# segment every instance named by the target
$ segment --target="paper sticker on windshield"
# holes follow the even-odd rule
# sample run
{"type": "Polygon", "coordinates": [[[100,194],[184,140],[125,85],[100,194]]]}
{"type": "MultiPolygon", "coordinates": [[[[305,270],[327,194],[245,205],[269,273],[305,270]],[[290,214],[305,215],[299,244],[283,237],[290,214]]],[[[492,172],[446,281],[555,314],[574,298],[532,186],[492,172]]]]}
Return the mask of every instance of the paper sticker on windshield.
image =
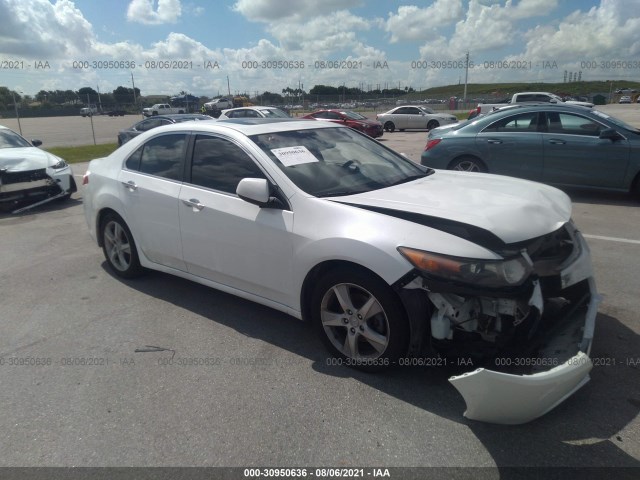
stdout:
{"type": "Polygon", "coordinates": [[[305,146],[293,146],[284,148],[270,149],[273,153],[283,165],[287,167],[307,163],[320,162],[305,146]]]}

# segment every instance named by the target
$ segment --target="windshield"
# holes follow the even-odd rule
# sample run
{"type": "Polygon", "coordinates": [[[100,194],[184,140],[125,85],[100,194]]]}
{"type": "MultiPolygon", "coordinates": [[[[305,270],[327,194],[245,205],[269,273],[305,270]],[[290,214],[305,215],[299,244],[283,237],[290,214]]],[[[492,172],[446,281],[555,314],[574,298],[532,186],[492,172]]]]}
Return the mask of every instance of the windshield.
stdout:
{"type": "Polygon", "coordinates": [[[425,176],[433,171],[413,162],[385,147],[366,136],[349,128],[321,128],[279,132],[256,135],[250,137],[270,158],[297,187],[314,196],[322,197],[355,194],[379,189],[425,176]]]}
{"type": "Polygon", "coordinates": [[[614,124],[622,128],[635,133],[640,133],[640,129],[632,126],[619,119],[606,114],[598,110],[592,110],[593,114],[605,119],[614,124]]]}
{"type": "Polygon", "coordinates": [[[342,111],[341,113],[348,117],[348,118],[356,120],[365,120],[368,119],[364,116],[356,112],[350,111],[342,111]]]}
{"type": "Polygon", "coordinates": [[[10,130],[0,129],[0,148],[16,148],[33,147],[30,143],[22,137],[16,133],[10,130]]]}
{"type": "Polygon", "coordinates": [[[260,109],[260,112],[265,116],[263,117],[272,118],[290,118],[290,116],[285,112],[279,109],[275,108],[271,109],[260,109]]]}

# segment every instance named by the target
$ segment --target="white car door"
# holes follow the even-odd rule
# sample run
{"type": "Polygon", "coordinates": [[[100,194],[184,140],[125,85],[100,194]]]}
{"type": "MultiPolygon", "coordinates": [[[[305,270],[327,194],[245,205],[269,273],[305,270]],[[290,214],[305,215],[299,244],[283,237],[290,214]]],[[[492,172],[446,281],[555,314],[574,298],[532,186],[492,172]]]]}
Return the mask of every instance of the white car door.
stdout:
{"type": "Polygon", "coordinates": [[[266,178],[264,173],[246,151],[229,139],[213,135],[198,135],[195,139],[188,178],[180,193],[180,207],[179,212],[182,235],[183,257],[189,272],[203,278],[287,305],[291,305],[293,253],[292,241],[293,211],[258,207],[239,198],[235,193],[237,185],[242,178],[266,178]]]}
{"type": "Polygon", "coordinates": [[[125,162],[125,168],[120,171],[121,197],[125,209],[126,221],[138,246],[150,261],[182,270],[187,269],[183,263],[178,214],[178,198],[182,183],[187,137],[187,133],[173,133],[155,136],[139,147],[125,162]]]}
{"type": "Polygon", "coordinates": [[[408,122],[406,128],[415,129],[426,129],[427,119],[426,115],[421,110],[416,107],[405,107],[407,110],[408,116],[408,122]]]}
{"type": "Polygon", "coordinates": [[[404,129],[409,128],[409,111],[408,107],[401,107],[396,109],[391,116],[396,129],[404,129]]]}

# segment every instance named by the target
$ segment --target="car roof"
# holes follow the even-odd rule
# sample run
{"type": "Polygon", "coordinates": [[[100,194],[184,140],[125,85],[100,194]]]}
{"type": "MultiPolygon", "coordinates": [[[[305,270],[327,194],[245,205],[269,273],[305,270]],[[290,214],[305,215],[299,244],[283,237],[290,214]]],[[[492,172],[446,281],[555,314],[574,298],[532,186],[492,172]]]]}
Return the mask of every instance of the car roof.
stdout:
{"type": "MultiPolygon", "coordinates": [[[[307,119],[269,118],[233,118],[231,119],[216,120],[216,119],[194,122],[189,126],[204,132],[208,131],[214,133],[223,131],[227,129],[241,133],[247,136],[285,131],[324,128],[348,128],[328,122],[319,122],[307,119]]],[[[152,130],[156,132],[178,130],[184,130],[187,122],[169,125],[159,127],[152,130]]]]}
{"type": "Polygon", "coordinates": [[[561,103],[538,102],[536,103],[527,103],[506,105],[490,112],[493,115],[502,112],[511,112],[516,110],[527,109],[539,110],[540,109],[581,112],[589,112],[593,110],[592,108],[581,105],[561,103]]]}
{"type": "Polygon", "coordinates": [[[222,112],[223,114],[227,112],[233,111],[250,109],[251,110],[274,110],[276,109],[281,110],[281,109],[277,107],[265,106],[248,106],[244,107],[236,107],[228,109],[223,109],[222,112]]]}
{"type": "Polygon", "coordinates": [[[151,116],[153,117],[149,117],[146,119],[153,118],[158,118],[163,119],[161,118],[170,119],[176,119],[193,118],[197,118],[208,117],[207,115],[199,114],[191,113],[193,114],[185,113],[181,114],[166,114],[151,116]]]}

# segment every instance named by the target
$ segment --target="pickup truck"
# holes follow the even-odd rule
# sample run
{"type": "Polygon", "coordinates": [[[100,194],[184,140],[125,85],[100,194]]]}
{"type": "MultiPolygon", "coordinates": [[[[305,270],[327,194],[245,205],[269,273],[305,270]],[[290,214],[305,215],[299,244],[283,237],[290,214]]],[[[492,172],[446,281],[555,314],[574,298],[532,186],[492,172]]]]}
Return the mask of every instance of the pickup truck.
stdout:
{"type": "Polygon", "coordinates": [[[167,114],[185,113],[185,107],[172,107],[168,104],[156,104],[151,107],[145,108],[143,110],[143,116],[149,117],[154,115],[167,114]]]}
{"type": "Polygon", "coordinates": [[[80,109],[80,115],[83,117],[92,116],[97,114],[98,112],[98,108],[94,105],[92,105],[88,107],[84,107],[80,109]]]}
{"type": "Polygon", "coordinates": [[[544,102],[549,103],[562,103],[583,106],[591,108],[595,105],[593,103],[577,101],[563,101],[562,98],[552,93],[546,92],[521,92],[513,95],[510,101],[505,103],[491,104],[479,104],[476,110],[478,114],[485,114],[495,109],[509,105],[521,103],[540,103],[544,102]]]}

